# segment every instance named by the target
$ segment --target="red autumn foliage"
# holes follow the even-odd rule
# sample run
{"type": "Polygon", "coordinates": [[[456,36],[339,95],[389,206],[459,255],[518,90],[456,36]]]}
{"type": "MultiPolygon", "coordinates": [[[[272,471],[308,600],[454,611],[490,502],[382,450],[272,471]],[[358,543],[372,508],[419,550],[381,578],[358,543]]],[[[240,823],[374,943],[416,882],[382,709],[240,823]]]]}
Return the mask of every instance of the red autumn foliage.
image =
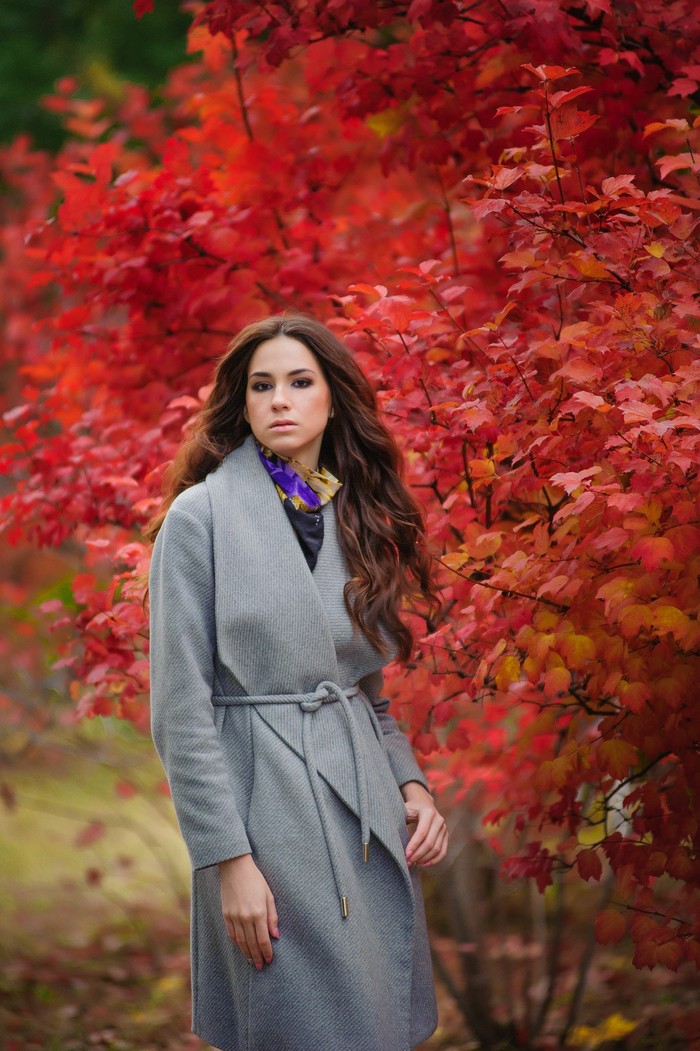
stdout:
{"type": "Polygon", "coordinates": [[[17,182],[18,210],[7,215],[19,322],[3,353],[21,364],[21,392],[7,414],[0,464],[15,484],[1,505],[8,536],[52,545],[71,539],[85,547],[85,569],[74,580],[74,639],[62,658],[75,678],[80,714],[116,713],[145,726],[147,687],[146,618],[136,580],[148,557],[136,531],[156,505],[159,481],[229,334],[254,316],[289,305],[314,311],[344,335],[371,376],[407,456],[410,480],[424,499],[433,549],[442,564],[443,616],[429,626],[415,618],[420,640],[410,675],[395,674],[388,683],[438,786],[483,807],[492,835],[510,845],[505,872],[534,878],[542,890],[563,866],[596,881],[608,865],[615,876],[614,906],[599,915],[599,940],[615,943],[630,929],[639,967],[699,960],[700,892],[698,797],[700,792],[698,435],[700,431],[698,125],[700,15],[689,0],[586,1],[369,3],[293,0],[273,6],[218,0],[199,7],[190,39],[192,63],[173,71],[160,104],[133,87],[117,112],[76,97],[76,84],[64,81],[50,101],[74,134],[51,171],[20,142],[1,158],[17,182]],[[27,249],[19,253],[16,232],[30,219],[27,249]]]}

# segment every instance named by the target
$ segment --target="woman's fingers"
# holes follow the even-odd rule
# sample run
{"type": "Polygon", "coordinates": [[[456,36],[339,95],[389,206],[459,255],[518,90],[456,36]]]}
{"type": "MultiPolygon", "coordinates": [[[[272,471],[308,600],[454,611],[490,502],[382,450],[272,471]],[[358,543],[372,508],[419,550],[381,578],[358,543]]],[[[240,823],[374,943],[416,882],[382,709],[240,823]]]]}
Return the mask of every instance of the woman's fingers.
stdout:
{"type": "MultiPolygon", "coordinates": [[[[418,807],[416,828],[406,848],[406,854],[407,860],[414,861],[418,852],[422,849],[425,839],[429,832],[431,824],[431,811],[424,807],[418,807]]],[[[408,821],[412,821],[412,816],[409,810],[408,821]]]]}
{"type": "Polygon", "coordinates": [[[265,963],[270,963],[273,957],[271,937],[278,936],[278,921],[274,898],[264,877],[253,861],[252,856],[248,854],[219,863],[221,878],[221,893],[222,909],[228,933],[245,957],[260,970],[265,963]]]}
{"type": "Polygon", "coordinates": [[[427,807],[420,810],[416,829],[407,847],[406,856],[410,864],[423,864],[427,861],[437,860],[438,855],[442,856],[441,850],[446,847],[445,839],[446,827],[444,819],[436,809],[427,807]]]}
{"type": "Polygon", "coordinates": [[[272,959],[272,948],[268,931],[266,913],[262,911],[258,913],[252,913],[242,918],[236,925],[236,941],[244,955],[251,961],[258,970],[262,969],[263,963],[270,963],[272,959]]]}
{"type": "Polygon", "coordinates": [[[268,888],[267,897],[267,926],[270,937],[278,938],[279,936],[278,916],[273,895],[268,888]]]}
{"type": "Polygon", "coordinates": [[[258,967],[258,959],[261,967],[263,962],[270,964],[273,956],[267,921],[267,915],[265,914],[258,917],[255,922],[252,930],[249,935],[249,945],[252,939],[255,946],[254,961],[258,967]]]}
{"type": "Polygon", "coordinates": [[[447,852],[448,840],[448,832],[445,824],[438,835],[435,845],[432,850],[425,855],[421,863],[423,867],[428,867],[436,864],[444,858],[447,852]]]}
{"type": "Polygon", "coordinates": [[[233,929],[233,940],[243,955],[252,963],[252,957],[248,945],[244,925],[237,921],[233,921],[231,925],[233,929]]]}

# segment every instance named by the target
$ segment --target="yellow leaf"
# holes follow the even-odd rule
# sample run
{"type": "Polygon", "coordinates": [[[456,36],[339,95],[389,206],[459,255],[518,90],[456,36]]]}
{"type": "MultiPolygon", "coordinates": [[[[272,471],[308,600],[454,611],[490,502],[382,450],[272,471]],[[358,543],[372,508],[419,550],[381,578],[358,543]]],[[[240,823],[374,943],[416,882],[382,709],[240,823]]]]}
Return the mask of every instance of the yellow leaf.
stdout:
{"type": "Polygon", "coordinates": [[[393,107],[379,112],[370,116],[366,119],[366,123],[380,138],[384,138],[394,133],[402,126],[405,121],[405,113],[403,107],[393,107]]]}
{"type": "Polygon", "coordinates": [[[555,613],[544,609],[536,611],[533,621],[535,628],[540,631],[545,632],[556,627],[559,623],[560,617],[555,613]]]}
{"type": "Polygon", "coordinates": [[[658,241],[655,241],[644,246],[645,250],[652,256],[656,258],[662,258],[665,253],[665,247],[663,243],[658,241]]]}
{"type": "Polygon", "coordinates": [[[577,833],[577,839],[582,845],[591,846],[605,839],[608,833],[607,822],[608,810],[604,795],[598,794],[593,800],[585,816],[589,823],[580,827],[577,833]]]}
{"type": "Polygon", "coordinates": [[[607,830],[604,823],[588,826],[583,826],[578,830],[577,837],[580,844],[584,846],[592,846],[604,840],[607,835],[607,830]]]}
{"type": "Polygon", "coordinates": [[[690,626],[690,619],[682,610],[670,605],[658,606],[651,612],[650,617],[654,628],[660,635],[669,632],[679,641],[683,640],[690,626]]]}
{"type": "Polygon", "coordinates": [[[518,657],[511,655],[500,658],[498,669],[495,674],[495,679],[498,689],[505,692],[511,683],[518,681],[520,677],[520,663],[518,657]]]}
{"type": "Polygon", "coordinates": [[[636,1029],[639,1023],[628,1020],[618,1013],[610,1016],[597,1026],[578,1025],[574,1028],[569,1037],[569,1043],[574,1047],[581,1048],[585,1051],[593,1051],[601,1045],[620,1040],[636,1029]]]}
{"type": "Polygon", "coordinates": [[[559,650],[567,664],[572,670],[582,670],[586,664],[594,659],[596,651],[594,642],[590,637],[578,634],[571,634],[563,637],[559,643],[559,650]]]}
{"type": "Polygon", "coordinates": [[[604,1038],[607,1040],[618,1040],[626,1036],[638,1027],[639,1023],[625,1018],[620,1014],[616,1013],[606,1018],[601,1027],[604,1031],[604,1038]]]}

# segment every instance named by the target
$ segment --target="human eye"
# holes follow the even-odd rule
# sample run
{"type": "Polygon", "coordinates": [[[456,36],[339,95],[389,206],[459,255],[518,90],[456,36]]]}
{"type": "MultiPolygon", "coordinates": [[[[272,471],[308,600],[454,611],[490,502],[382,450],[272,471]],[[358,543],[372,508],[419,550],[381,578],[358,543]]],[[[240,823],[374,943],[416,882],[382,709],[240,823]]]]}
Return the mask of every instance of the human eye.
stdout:
{"type": "Polygon", "coordinates": [[[270,388],[269,382],[257,380],[251,384],[251,391],[262,391],[270,388]]]}
{"type": "Polygon", "coordinates": [[[312,384],[312,380],[308,378],[300,378],[293,381],[293,386],[307,387],[312,384]]]}

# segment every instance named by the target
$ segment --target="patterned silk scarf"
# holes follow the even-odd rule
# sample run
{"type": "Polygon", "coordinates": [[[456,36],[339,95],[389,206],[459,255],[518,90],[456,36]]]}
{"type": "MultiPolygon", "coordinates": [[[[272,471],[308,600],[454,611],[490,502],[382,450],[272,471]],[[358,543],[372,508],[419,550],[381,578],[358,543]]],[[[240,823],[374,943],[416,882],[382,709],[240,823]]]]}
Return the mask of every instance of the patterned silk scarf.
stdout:
{"type": "Polygon", "coordinates": [[[320,507],[331,500],[342,484],[326,467],[315,471],[296,460],[278,455],[256,440],[259,458],[274,481],[290,522],[296,533],[309,568],[314,570],[323,540],[323,518],[319,511],[320,507]]]}

